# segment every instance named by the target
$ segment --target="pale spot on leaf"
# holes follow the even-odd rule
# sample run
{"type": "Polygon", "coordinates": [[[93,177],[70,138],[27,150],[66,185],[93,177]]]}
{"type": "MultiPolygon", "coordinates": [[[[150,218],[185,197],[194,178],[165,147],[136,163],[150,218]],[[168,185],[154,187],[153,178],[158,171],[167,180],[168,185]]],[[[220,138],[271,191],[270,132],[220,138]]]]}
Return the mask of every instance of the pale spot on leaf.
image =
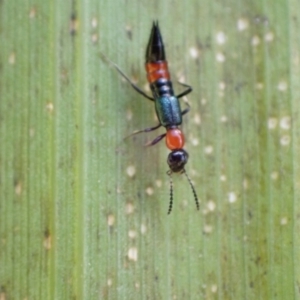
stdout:
{"type": "Polygon", "coordinates": [[[162,185],[162,181],[160,180],[156,180],[155,182],[157,187],[161,187],[162,185]]]}
{"type": "Polygon", "coordinates": [[[218,289],[216,284],[213,284],[211,287],[211,291],[212,293],[216,293],[218,289]]]}
{"type": "Polygon", "coordinates": [[[147,187],[146,190],[146,194],[150,196],[154,194],[154,191],[152,187],[147,187]]]}
{"type": "Polygon", "coordinates": [[[257,36],[253,36],[251,42],[252,46],[258,46],[260,43],[260,38],[257,36]]]}
{"type": "Polygon", "coordinates": [[[135,166],[131,165],[132,166],[128,166],[126,170],[126,172],[129,177],[133,177],[136,173],[136,169],[135,166]]]}
{"type": "Polygon", "coordinates": [[[239,31],[243,31],[247,29],[249,26],[249,22],[248,20],[244,18],[240,18],[239,20],[238,18],[237,24],[237,28],[239,31]]]}
{"type": "Polygon", "coordinates": [[[203,228],[204,233],[211,233],[213,231],[213,227],[210,225],[206,224],[205,226],[204,224],[204,230],[203,228]]]}
{"type": "Polygon", "coordinates": [[[221,63],[222,63],[226,60],[225,55],[221,52],[220,52],[216,54],[216,60],[221,63]]]}
{"type": "Polygon", "coordinates": [[[228,201],[231,203],[233,203],[237,201],[237,197],[235,193],[234,192],[230,192],[228,195],[228,201]]]}
{"type": "Polygon", "coordinates": [[[22,183],[19,181],[18,181],[15,186],[15,191],[16,195],[20,196],[22,192],[22,183]]]}
{"type": "Polygon", "coordinates": [[[219,85],[219,89],[221,90],[225,90],[226,86],[225,82],[220,82],[219,85]]]}
{"type": "Polygon", "coordinates": [[[228,118],[227,120],[227,116],[223,115],[222,117],[221,115],[220,121],[223,123],[227,122],[228,118]]]}
{"type": "Polygon", "coordinates": [[[127,110],[126,117],[129,122],[132,118],[133,116],[133,114],[131,110],[127,110]]]}
{"type": "Polygon", "coordinates": [[[115,218],[114,215],[110,214],[109,216],[108,214],[107,223],[109,226],[113,226],[115,222],[115,218]]]}
{"type": "Polygon", "coordinates": [[[98,21],[96,17],[92,18],[92,19],[91,23],[93,28],[96,28],[98,24],[98,21]]]}
{"type": "Polygon", "coordinates": [[[8,60],[9,64],[13,64],[11,65],[15,64],[16,58],[15,54],[13,51],[9,56],[8,60]]]}
{"type": "Polygon", "coordinates": [[[136,261],[138,260],[138,249],[135,247],[133,247],[129,249],[128,252],[128,256],[129,260],[136,261]]]}
{"type": "Polygon", "coordinates": [[[136,231],[132,230],[129,230],[128,235],[131,239],[132,239],[136,238],[137,234],[136,231]]]}
{"type": "Polygon", "coordinates": [[[224,182],[227,180],[227,179],[225,175],[221,175],[220,178],[221,181],[224,182]]]}
{"type": "Polygon", "coordinates": [[[287,90],[288,85],[286,81],[281,81],[279,82],[277,87],[279,91],[283,91],[282,92],[287,90]]]}
{"type": "Polygon", "coordinates": [[[140,229],[142,234],[145,234],[147,232],[147,228],[146,225],[142,224],[140,229]]]}
{"type": "Polygon", "coordinates": [[[197,48],[193,47],[192,46],[189,50],[190,56],[195,59],[198,58],[199,54],[199,52],[197,48]]]}
{"type": "Polygon", "coordinates": [[[209,202],[208,200],[207,207],[210,211],[214,211],[216,207],[216,203],[214,201],[210,200],[209,202]]]}
{"type": "Polygon", "coordinates": [[[218,32],[216,36],[216,40],[218,44],[224,44],[226,41],[226,36],[224,32],[218,32]]]}
{"type": "Polygon", "coordinates": [[[268,128],[271,129],[275,129],[278,123],[278,120],[275,118],[271,117],[270,119],[269,117],[268,124],[268,128]]]}
{"type": "Polygon", "coordinates": [[[273,32],[269,32],[265,34],[265,41],[270,42],[274,40],[274,36],[273,32]]]}
{"type": "Polygon", "coordinates": [[[274,171],[275,172],[272,172],[270,177],[271,177],[272,180],[277,180],[279,175],[278,172],[274,171]]]}
{"type": "Polygon", "coordinates": [[[204,150],[206,154],[211,154],[213,151],[213,147],[210,145],[209,145],[205,147],[204,150]]]}
{"type": "Polygon", "coordinates": [[[285,135],[281,137],[280,142],[282,146],[286,146],[290,144],[291,138],[289,135],[285,135]]]}
{"type": "Polygon", "coordinates": [[[194,116],[194,120],[195,124],[200,125],[201,123],[201,118],[200,114],[197,114],[197,112],[194,116]]]}
{"type": "Polygon", "coordinates": [[[54,106],[52,102],[48,102],[46,105],[46,108],[48,112],[52,113],[54,109],[54,106]]]}
{"type": "Polygon", "coordinates": [[[129,214],[133,213],[134,211],[134,205],[130,202],[129,201],[126,205],[126,213],[129,214]]]}
{"type": "Polygon", "coordinates": [[[288,116],[283,117],[280,121],[280,127],[285,130],[286,130],[290,129],[291,125],[291,118],[288,116]]]}

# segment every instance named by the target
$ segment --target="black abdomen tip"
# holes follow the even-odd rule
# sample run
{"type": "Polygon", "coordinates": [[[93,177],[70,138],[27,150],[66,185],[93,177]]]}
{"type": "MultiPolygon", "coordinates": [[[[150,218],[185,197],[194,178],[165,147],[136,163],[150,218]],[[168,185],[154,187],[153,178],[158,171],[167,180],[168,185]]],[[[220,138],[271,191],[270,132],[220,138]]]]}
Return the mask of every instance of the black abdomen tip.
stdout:
{"type": "Polygon", "coordinates": [[[146,63],[151,62],[161,61],[165,60],[165,55],[164,46],[163,42],[158,23],[158,21],[154,21],[153,24],[152,29],[147,48],[146,53],[146,63]]]}

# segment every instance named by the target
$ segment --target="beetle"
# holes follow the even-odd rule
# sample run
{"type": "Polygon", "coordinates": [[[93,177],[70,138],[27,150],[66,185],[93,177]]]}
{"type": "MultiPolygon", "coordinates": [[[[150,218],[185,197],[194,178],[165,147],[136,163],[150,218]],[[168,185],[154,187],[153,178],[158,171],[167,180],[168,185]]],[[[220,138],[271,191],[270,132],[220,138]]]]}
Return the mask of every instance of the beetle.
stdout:
{"type": "Polygon", "coordinates": [[[168,214],[171,214],[173,203],[173,192],[172,173],[184,173],[186,176],[191,187],[194,197],[197,209],[200,207],[198,197],[194,187],[188,175],[185,170],[185,166],[188,161],[189,155],[183,148],[185,140],[184,135],[180,128],[182,121],[182,116],[189,112],[190,107],[187,102],[187,109],[181,110],[179,99],[184,96],[188,95],[192,90],[191,86],[181,83],[179,83],[187,89],[180,94],[176,96],[174,92],[166,58],[164,44],[157,20],[153,23],[151,32],[146,51],[146,59],[145,68],[147,73],[147,77],[152,93],[152,97],[147,94],[129,79],[129,78],[117,65],[110,61],[110,62],[116,69],[131,85],[137,92],[154,103],[157,116],[159,122],[156,126],[137,131],[132,134],[133,135],[143,132],[148,132],[153,131],[162,126],[166,128],[166,132],[160,135],[146,145],[149,146],[154,145],[165,138],[167,148],[172,151],[168,154],[167,162],[170,169],[167,173],[170,178],[170,200],[168,214]]]}

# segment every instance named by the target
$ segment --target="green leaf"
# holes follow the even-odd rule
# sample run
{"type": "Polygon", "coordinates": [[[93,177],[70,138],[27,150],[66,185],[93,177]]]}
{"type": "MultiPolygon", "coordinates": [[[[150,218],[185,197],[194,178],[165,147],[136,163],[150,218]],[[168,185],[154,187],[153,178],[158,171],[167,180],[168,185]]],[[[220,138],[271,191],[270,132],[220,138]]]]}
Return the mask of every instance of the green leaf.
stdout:
{"type": "Polygon", "coordinates": [[[300,121],[299,116],[300,4],[297,0],[261,1],[146,1],[2,1],[0,5],[0,214],[0,299],[300,299],[299,182],[300,121]],[[189,183],[183,175],[173,176],[174,201],[172,214],[167,216],[170,194],[166,160],[168,152],[163,141],[154,147],[143,147],[145,143],[161,134],[164,130],[125,139],[133,131],[157,124],[153,104],[136,93],[109,64],[99,58],[102,52],[143,89],[147,86],[144,65],[144,53],[153,20],[159,20],[176,93],[183,91],[176,81],[183,81],[193,86],[193,93],[187,98],[193,109],[184,117],[183,130],[186,135],[186,150],[191,154],[186,169],[198,193],[201,207],[197,212],[189,183]]]}

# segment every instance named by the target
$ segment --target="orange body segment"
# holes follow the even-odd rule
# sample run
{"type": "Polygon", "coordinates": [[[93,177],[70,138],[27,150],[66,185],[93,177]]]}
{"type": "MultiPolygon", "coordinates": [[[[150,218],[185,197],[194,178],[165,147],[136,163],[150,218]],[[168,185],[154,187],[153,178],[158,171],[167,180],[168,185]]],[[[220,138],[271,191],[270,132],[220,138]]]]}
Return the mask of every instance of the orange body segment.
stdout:
{"type": "Polygon", "coordinates": [[[148,81],[150,84],[155,82],[156,81],[161,78],[170,79],[170,74],[169,74],[167,61],[159,61],[157,62],[152,62],[146,63],[145,67],[147,72],[147,77],[148,81]]]}
{"type": "Polygon", "coordinates": [[[184,136],[180,129],[178,128],[171,128],[167,130],[166,137],[166,144],[168,148],[168,149],[173,150],[178,149],[182,149],[184,145],[185,139],[184,141],[184,136]]]}

